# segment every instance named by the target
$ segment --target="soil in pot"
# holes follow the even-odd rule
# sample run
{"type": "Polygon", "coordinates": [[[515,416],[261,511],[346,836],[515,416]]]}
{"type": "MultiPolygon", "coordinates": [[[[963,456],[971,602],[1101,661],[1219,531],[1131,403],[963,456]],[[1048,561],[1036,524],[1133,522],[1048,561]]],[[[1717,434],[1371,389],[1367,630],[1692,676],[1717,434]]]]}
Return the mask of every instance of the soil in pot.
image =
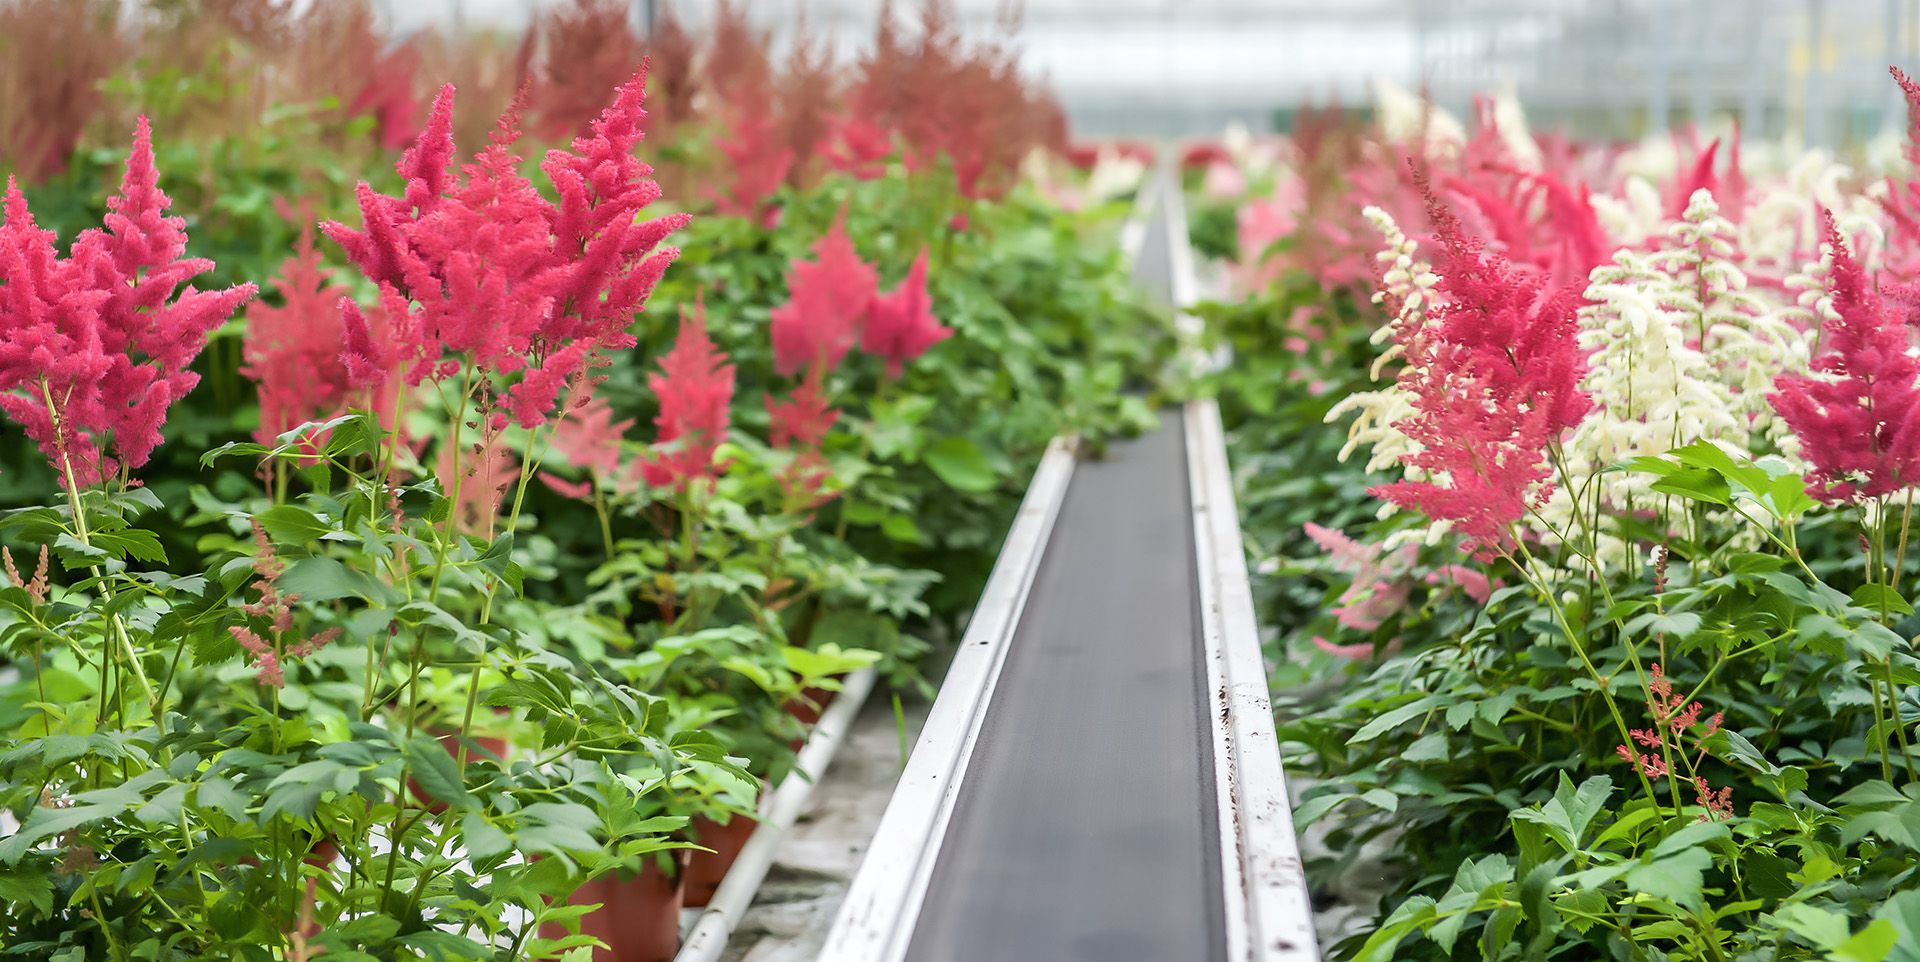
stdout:
{"type": "MultiPolygon", "coordinates": [[[[679,919],[685,888],[684,853],[674,853],[673,871],[663,870],[655,857],[646,857],[644,870],[627,879],[615,873],[586,881],[567,900],[572,905],[595,904],[601,906],[581,918],[581,933],[596,937],[609,948],[593,950],[594,962],[671,962],[679,949],[679,919]]],[[[564,926],[550,922],[542,927],[542,938],[561,939],[568,934],[564,926]]]]}
{"type": "Polygon", "coordinates": [[[713,851],[690,850],[686,878],[685,906],[690,907],[706,907],[758,823],[754,818],[735,813],[729,822],[723,825],[703,815],[696,815],[689,821],[687,839],[713,851]]]}

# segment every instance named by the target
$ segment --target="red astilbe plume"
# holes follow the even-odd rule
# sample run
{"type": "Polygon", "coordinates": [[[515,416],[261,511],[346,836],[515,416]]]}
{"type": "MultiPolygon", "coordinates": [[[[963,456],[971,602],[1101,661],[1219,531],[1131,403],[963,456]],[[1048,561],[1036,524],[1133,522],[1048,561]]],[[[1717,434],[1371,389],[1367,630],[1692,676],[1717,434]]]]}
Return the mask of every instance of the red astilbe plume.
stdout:
{"type": "Polygon", "coordinates": [[[338,306],[349,290],[331,282],[331,271],[322,268],[308,217],[302,215],[303,228],[294,254],[283,263],[281,276],[273,283],[285,302],[279,307],[259,303],[248,312],[241,373],[257,383],[260,401],[260,424],[253,434],[257,442],[270,445],[281,434],[301,424],[326,419],[342,410],[355,390],[346,365],[341,359],[342,321],[338,306]]]}
{"type": "Polygon", "coordinates": [[[1715,166],[1720,140],[1716,138],[1700,149],[1691,165],[1683,171],[1677,171],[1675,179],[1669,186],[1665,197],[1668,220],[1682,220],[1696,190],[1705,189],[1717,196],[1721,193],[1715,166]]]}
{"type": "Polygon", "coordinates": [[[1920,86],[1897,67],[1890,66],[1889,71],[1903,92],[1908,111],[1908,140],[1902,147],[1911,172],[1906,180],[1897,180],[1890,174],[1887,181],[1888,193],[1880,202],[1889,219],[1884,260],[1887,272],[1900,281],[1909,283],[1920,282],[1920,179],[1913,178],[1911,171],[1920,168],[1920,86]]]}
{"type": "Polygon", "coordinates": [[[639,57],[639,42],[628,22],[628,4],[621,0],[569,0],[542,13],[535,28],[545,37],[544,65],[530,96],[536,114],[538,131],[548,139],[591,135],[590,125],[605,107],[608,91],[617,88],[627,79],[639,57]]]}
{"type": "Polygon", "coordinates": [[[778,480],[786,497],[789,511],[808,511],[832,499],[836,494],[822,490],[832,473],[821,450],[825,439],[840,413],[829,405],[822,384],[822,373],[817,367],[807,375],[785,402],[775,402],[770,395],[766,402],[771,428],[771,442],[775,448],[794,452],[794,457],[781,471],[778,480]]]}
{"type": "Polygon", "coordinates": [[[831,138],[831,112],[835,71],[830,48],[812,30],[803,13],[790,47],[779,85],[780,142],[792,153],[786,181],[801,189],[811,188],[818,180],[822,151],[831,138]]]}
{"type": "Polygon", "coordinates": [[[0,168],[10,168],[30,184],[64,171],[101,102],[103,80],[128,58],[127,42],[118,28],[122,5],[115,0],[6,0],[0,3],[0,168]]]}
{"type": "Polygon", "coordinates": [[[1837,318],[1821,335],[1825,351],[1809,365],[1819,377],[1780,375],[1768,400],[1801,441],[1805,458],[1815,466],[1807,476],[1809,495],[1830,504],[1891,494],[1920,480],[1920,362],[1908,354],[1909,335],[1896,314],[1869,286],[1868,278],[1841,235],[1830,211],[1823,210],[1824,241],[1831,252],[1832,266],[1828,281],[1837,318]]]}
{"type": "Polygon", "coordinates": [[[657,435],[654,457],[643,463],[643,474],[649,485],[687,491],[695,480],[716,478],[715,453],[727,434],[735,376],[735,366],[723,363],[728,355],[717,350],[706,329],[704,303],[697,303],[693,313],[683,310],[676,344],[661,360],[661,372],[649,375],[649,386],[658,397],[660,410],[655,420],[657,435]]]}
{"type": "Polygon", "coordinates": [[[83,231],[65,260],[56,256],[52,233],[37,228],[16,183],[10,178],[0,230],[0,393],[0,408],[23,426],[58,472],[84,487],[144,465],[158,443],[168,407],[198,384],[199,375],[187,369],[215,330],[257,289],[251,284],[205,293],[184,282],[213,268],[211,260],[182,257],[187,241],[183,220],[164,215],[171,202],[158,186],[149,126],[141,117],[119,194],[109,199],[104,228],[83,231]]]}
{"type": "MultiPolygon", "coordinates": [[[[567,405],[566,414],[555,424],[552,445],[572,467],[584,469],[601,488],[622,491],[635,487],[636,460],[622,466],[622,442],[625,432],[636,423],[631,418],[616,422],[612,421],[613,409],[607,399],[577,391],[567,405]]],[[[595,484],[570,481],[544,471],[539,476],[549,486],[566,497],[583,498],[592,494],[595,484]]]]}
{"type": "Polygon", "coordinates": [[[784,181],[794,160],[794,150],[784,142],[781,120],[777,115],[772,69],[765,38],[755,33],[739,5],[727,0],[716,11],[709,63],[717,67],[710,71],[710,83],[719,105],[722,130],[713,143],[728,159],[725,188],[708,191],[720,214],[748,217],[765,224],[772,213],[765,203],[784,181]]]}
{"type": "Polygon", "coordinates": [[[811,247],[817,259],[813,262],[793,261],[788,272],[789,302],[771,311],[771,338],[777,372],[788,377],[817,366],[825,370],[835,369],[859,336],[859,329],[877,293],[877,272],[859,257],[845,229],[846,212],[842,208],[828,232],[811,247]]]}
{"type": "Polygon", "coordinates": [[[332,628],[288,643],[288,635],[295,631],[293,605],[300,597],[299,593],[281,593],[277,581],[285,569],[285,563],[278,559],[272,541],[256,518],[252,523],[255,535],[256,553],[252,566],[258,578],[259,601],[238,606],[246,615],[267,620],[268,637],[264,637],[247,625],[229,626],[228,632],[254,659],[257,680],[268,687],[284,688],[284,664],[287,659],[308,657],[338,638],[342,629],[332,628]]]}
{"type": "Polygon", "coordinates": [[[1465,548],[1481,560],[1490,560],[1512,546],[1511,525],[1551,493],[1548,447],[1587,415],[1592,401],[1578,386],[1586,368],[1577,341],[1578,289],[1552,287],[1541,277],[1521,272],[1477,238],[1465,236],[1452,212],[1429,192],[1427,215],[1436,228],[1437,301],[1424,328],[1395,332],[1406,359],[1398,383],[1412,395],[1416,414],[1394,425],[1424,448],[1403,460],[1429,477],[1372,488],[1374,496],[1448,522],[1465,537],[1465,548]]]}
{"type": "Polygon", "coordinates": [[[363,232],[330,221],[324,227],[365,275],[417,305],[392,317],[400,364],[410,384],[449,378],[468,366],[484,375],[519,379],[504,391],[512,421],[531,429],[551,414],[561,387],[605,352],[636,343],[625,330],[679,250],[660,243],[689,220],[681,213],[641,221],[640,211],[660,196],[649,167],[632,156],[643,132],[644,64],[592,127],[594,136],[575,139],[571,151],[549,151],[541,166],[561,200],[549,203],[517,169],[517,105],[502,116],[490,145],[461,168],[465,181],[455,184],[446,167],[454,152],[451,131],[453,87],[443,88],[426,131],[398,165],[408,182],[404,198],[387,197],[360,185],[363,232]]]}
{"type": "Polygon", "coordinates": [[[885,174],[885,161],[895,153],[892,120],[895,114],[904,70],[905,57],[894,27],[891,0],[883,0],[874,45],[858,64],[857,75],[845,91],[843,112],[831,119],[832,139],[824,151],[829,167],[867,181],[885,174]]]}
{"type": "Polygon", "coordinates": [[[886,358],[886,376],[896,380],[902,375],[905,362],[918,358],[930,347],[955,333],[952,329],[941,324],[932,312],[927,283],[928,251],[923,247],[913,263],[907,276],[896,288],[873,299],[862,336],[862,349],[865,353],[886,358]]]}
{"type": "Polygon", "coordinates": [[[800,386],[794,389],[786,402],[775,402],[770,395],[766,401],[771,428],[771,443],[777,449],[787,449],[791,447],[818,448],[837,419],[840,412],[829,405],[823,389],[821,375],[817,371],[809,373],[800,386]]]}

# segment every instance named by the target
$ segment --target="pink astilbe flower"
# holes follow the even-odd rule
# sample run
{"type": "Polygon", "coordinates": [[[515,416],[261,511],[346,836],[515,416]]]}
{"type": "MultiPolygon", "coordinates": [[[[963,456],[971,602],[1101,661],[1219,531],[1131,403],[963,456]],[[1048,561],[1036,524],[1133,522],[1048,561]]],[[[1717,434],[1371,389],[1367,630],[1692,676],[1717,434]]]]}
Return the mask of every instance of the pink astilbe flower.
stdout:
{"type": "Polygon", "coordinates": [[[808,511],[832,499],[836,494],[822,490],[832,473],[820,448],[840,413],[829,405],[822,384],[822,372],[817,368],[811,371],[785,402],[776,402],[769,396],[766,401],[771,427],[771,442],[775,448],[794,452],[794,456],[777,477],[791,511],[808,511]]]}
{"type": "Polygon", "coordinates": [[[895,152],[893,138],[889,129],[865,115],[856,114],[845,116],[836,116],[829,119],[830,137],[821,154],[831,168],[861,180],[872,180],[884,175],[887,161],[895,152]]]}
{"type": "Polygon", "coordinates": [[[1408,480],[1371,489],[1374,496],[1448,522],[1465,537],[1465,548],[1482,561],[1496,557],[1513,545],[1511,525],[1551,493],[1548,446],[1587,416],[1592,400],[1578,385],[1586,366],[1577,343],[1578,289],[1551,287],[1543,278],[1515,270],[1505,257],[1487,251],[1481,241],[1464,235],[1453,213],[1429,193],[1428,216],[1436,227],[1436,300],[1424,327],[1394,332],[1406,359],[1397,380],[1412,397],[1416,413],[1394,425],[1424,448],[1403,460],[1428,475],[1425,480],[1408,480]]]}
{"type": "Polygon", "coordinates": [[[817,448],[838,418],[838,410],[830,407],[823,391],[819,371],[809,373],[800,386],[794,389],[786,402],[775,402],[770,395],[766,401],[771,427],[771,442],[775,448],[786,449],[790,447],[817,448]]]}
{"type": "Polygon", "coordinates": [[[205,293],[185,283],[214,267],[210,260],[183,257],[187,241],[184,219],[165,216],[171,202],[159,187],[148,122],[141,117],[119,194],[109,199],[104,228],[83,231],[64,260],[54,251],[52,232],[38,229],[16,184],[9,178],[0,231],[0,393],[0,408],[23,426],[62,477],[85,487],[144,465],[161,439],[160,429],[169,406],[196,386],[200,376],[188,369],[211,335],[256,289],[252,283],[205,293]],[[102,448],[110,437],[111,456],[102,448]]]}
{"type": "Polygon", "coordinates": [[[953,335],[953,329],[942,325],[932,312],[927,283],[927,250],[923,248],[914,261],[906,278],[893,290],[876,296],[872,301],[862,337],[863,352],[886,358],[886,376],[895,380],[902,375],[905,362],[918,358],[933,345],[953,335]]]}
{"type": "Polygon", "coordinates": [[[264,637],[248,625],[229,626],[228,632],[254,659],[257,681],[272,688],[284,688],[284,666],[286,659],[307,657],[336,640],[342,629],[334,628],[289,642],[287,637],[295,629],[293,605],[301,596],[297,593],[281,593],[276,581],[285,569],[285,563],[278,559],[271,540],[256,518],[252,523],[255,535],[256,553],[252,566],[258,578],[256,586],[260,592],[260,600],[238,606],[246,615],[267,620],[269,637],[264,637]]]}
{"type": "Polygon", "coordinates": [[[718,351],[706,330],[703,303],[690,313],[683,310],[676,345],[661,360],[661,372],[649,375],[649,385],[659,398],[660,410],[655,420],[657,436],[655,457],[643,463],[643,473],[649,485],[687,491],[696,479],[716,478],[715,452],[727,436],[735,375],[734,365],[722,363],[728,355],[718,351]]]}
{"type": "Polygon", "coordinates": [[[1426,574],[1424,580],[1431,585],[1452,585],[1458,587],[1476,602],[1483,605],[1487,603],[1493,589],[1505,586],[1500,579],[1490,579],[1485,573],[1460,565],[1445,565],[1440,569],[1426,574]]]}
{"type": "Polygon", "coordinates": [[[273,283],[282,295],[284,306],[256,305],[248,312],[241,373],[257,382],[260,402],[260,424],[253,434],[256,441],[269,445],[281,434],[301,424],[328,419],[343,408],[355,388],[341,355],[342,321],[338,306],[348,289],[331,281],[331,272],[321,267],[319,253],[314,247],[311,226],[302,229],[295,253],[283,263],[281,276],[273,283]]]}
{"type": "Polygon", "coordinates": [[[727,1],[721,4],[715,16],[712,62],[726,65],[724,70],[715,72],[714,85],[720,104],[722,132],[714,138],[714,145],[728,159],[726,188],[708,192],[721,215],[749,217],[765,225],[771,212],[765,204],[784,182],[795,159],[794,149],[787,145],[776,106],[772,65],[768,57],[766,37],[754,33],[741,7],[727,1]]]}
{"type": "Polygon", "coordinates": [[[49,588],[48,571],[50,554],[48,546],[43,544],[40,549],[36,571],[31,579],[23,578],[8,548],[0,547],[0,562],[4,562],[4,570],[13,585],[20,588],[27,594],[34,605],[38,606],[46,603],[49,588]]]}
{"type": "Polygon", "coordinates": [[[520,377],[504,391],[512,422],[531,429],[552,414],[560,389],[579,372],[595,366],[601,351],[629,348],[636,342],[625,330],[679,250],[660,243],[689,220],[681,213],[641,221],[640,211],[660,196],[649,167],[631,154],[642,136],[645,67],[644,62],[585,136],[572,142],[571,152],[550,150],[541,166],[560,199],[549,203],[517,169],[518,102],[503,115],[490,144],[461,169],[465,180],[456,184],[446,168],[455,152],[451,135],[453,88],[443,87],[427,128],[398,165],[408,183],[403,199],[379,195],[362,183],[359,194],[365,228],[357,232],[332,221],[323,226],[367,277],[398,292],[389,305],[410,301],[413,307],[393,318],[398,362],[410,384],[451,377],[468,366],[487,376],[520,377]]]}
{"type": "Polygon", "coordinates": [[[771,337],[777,373],[789,376],[817,367],[827,370],[835,369],[855,342],[877,292],[877,271],[860,259],[845,230],[845,212],[843,208],[827,233],[811,247],[817,259],[813,262],[793,261],[788,272],[789,301],[771,311],[771,337]]]}
{"type": "Polygon", "coordinates": [[[623,465],[622,437],[636,423],[633,418],[612,422],[612,406],[604,399],[577,391],[566,407],[566,413],[555,425],[552,445],[572,466],[588,471],[591,482],[573,482],[543,471],[539,477],[552,488],[565,496],[579,498],[591,495],[596,481],[602,488],[621,492],[636,486],[634,476],[639,469],[636,461],[630,459],[623,465]]]}
{"type": "Polygon", "coordinates": [[[1828,504],[1887,495],[1920,481],[1920,362],[1908,354],[1908,332],[1875,291],[1839,231],[1831,213],[1823,210],[1824,238],[1831,252],[1832,268],[1828,280],[1837,321],[1830,322],[1821,340],[1826,351],[1809,365],[1819,377],[1781,375],[1768,399],[1802,443],[1805,458],[1815,467],[1807,474],[1808,494],[1828,504]]]}
{"type": "Polygon", "coordinates": [[[1724,717],[1722,713],[1716,713],[1699,728],[1690,751],[1683,738],[1699,723],[1702,706],[1697,702],[1688,703],[1683,695],[1676,694],[1662,664],[1654,663],[1647,682],[1648,709],[1654,720],[1653,728],[1629,730],[1631,741],[1644,748],[1644,752],[1630,744],[1616,746],[1616,755],[1637,766],[1647,779],[1658,779],[1671,774],[1694,787],[1705,811],[1700,820],[1718,820],[1732,817],[1731,786],[1714,792],[1696,770],[1707,755],[1707,740],[1719,731],[1724,717]],[[1665,758],[1669,752],[1684,763],[1691,777],[1685,777],[1673,770],[1665,758]]]}

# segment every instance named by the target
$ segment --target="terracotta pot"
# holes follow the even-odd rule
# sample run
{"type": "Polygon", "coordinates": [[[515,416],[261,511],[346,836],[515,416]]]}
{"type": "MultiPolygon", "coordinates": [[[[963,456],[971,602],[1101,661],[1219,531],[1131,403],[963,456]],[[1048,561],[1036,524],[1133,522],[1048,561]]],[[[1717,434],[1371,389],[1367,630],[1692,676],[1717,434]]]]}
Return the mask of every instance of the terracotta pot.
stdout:
{"type": "MultiPolygon", "coordinates": [[[[472,736],[473,744],[504,760],[508,749],[506,738],[494,736],[472,736]]],[[[419,800],[428,804],[429,810],[435,814],[442,813],[449,807],[447,803],[436,800],[410,777],[408,781],[409,790],[419,800]]],[[[458,733],[436,732],[439,741],[454,758],[458,759],[461,745],[458,733]]],[[[469,748],[469,760],[479,756],[469,748]]]]}
{"type": "MultiPolygon", "coordinates": [[[[679,918],[685,886],[684,855],[676,852],[674,874],[662,870],[654,856],[645,857],[645,869],[628,880],[612,874],[584,882],[567,901],[572,905],[597,904],[601,906],[581,917],[581,932],[597,938],[609,948],[593,950],[594,962],[671,962],[679,949],[679,918]]],[[[542,926],[542,938],[563,939],[568,933],[563,925],[548,923],[542,926]]]]}
{"type": "Polygon", "coordinates": [[[688,907],[706,907],[758,823],[752,817],[736,814],[724,826],[703,815],[693,816],[686,832],[687,839],[713,851],[690,850],[686,875],[686,890],[684,904],[688,907]]]}

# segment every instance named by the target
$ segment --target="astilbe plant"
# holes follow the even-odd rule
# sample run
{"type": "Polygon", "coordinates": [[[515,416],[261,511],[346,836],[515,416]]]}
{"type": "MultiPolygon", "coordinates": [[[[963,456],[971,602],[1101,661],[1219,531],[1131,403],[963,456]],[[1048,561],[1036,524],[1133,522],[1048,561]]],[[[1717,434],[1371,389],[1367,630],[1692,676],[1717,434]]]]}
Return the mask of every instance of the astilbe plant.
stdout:
{"type": "MultiPolygon", "coordinates": [[[[261,444],[272,444],[279,435],[305,423],[324,420],[343,411],[357,390],[341,357],[342,321],[338,303],[350,293],[346,287],[332,281],[332,272],[322,266],[310,224],[303,228],[294,254],[284,262],[281,277],[273,282],[282,297],[282,305],[257,304],[248,311],[241,372],[259,385],[260,423],[253,436],[261,444]]],[[[377,336],[361,317],[358,335],[370,338],[377,336]]],[[[384,407],[363,394],[363,407],[380,412],[384,407]]],[[[364,357],[373,352],[365,346],[353,356],[364,357]]]]}
{"type": "Polygon", "coordinates": [[[831,229],[811,246],[816,258],[815,262],[793,261],[788,274],[789,301],[772,310],[771,339],[777,373],[790,376],[816,368],[831,371],[860,339],[861,326],[877,292],[877,272],[860,258],[845,230],[845,210],[836,217],[831,229]]]}
{"type": "Polygon", "coordinates": [[[707,334],[704,304],[683,314],[674,348],[661,358],[661,372],[649,375],[649,385],[659,399],[660,410],[656,418],[656,454],[642,465],[643,474],[649,485],[691,492],[700,482],[710,483],[716,476],[715,451],[725,439],[729,423],[735,371],[707,334]]]}
{"type": "Polygon", "coordinates": [[[1914,485],[1920,478],[1920,362],[1909,353],[1909,332],[1879,294],[1868,287],[1868,278],[1830,214],[1823,212],[1825,240],[1831,256],[1830,287],[1836,319],[1827,325],[1822,354],[1812,360],[1811,371],[1823,376],[1787,376],[1778,378],[1769,400],[1797,437],[1812,468],[1808,475],[1808,493],[1827,503],[1880,498],[1914,485]]]}
{"type": "Polygon", "coordinates": [[[604,107],[605,91],[619,87],[639,59],[639,42],[629,23],[629,5],[619,0],[569,0],[546,10],[531,28],[544,38],[545,51],[539,77],[535,80],[530,95],[541,135],[554,138],[591,135],[591,124],[604,107]]]}
{"type": "Polygon", "coordinates": [[[1549,448],[1586,415],[1591,402],[1578,385],[1585,367],[1576,342],[1578,294],[1515,270],[1503,256],[1487,251],[1481,241],[1464,235],[1457,219],[1437,198],[1430,197],[1428,215],[1436,226],[1439,255],[1434,264],[1438,302],[1427,311],[1424,326],[1395,331],[1403,366],[1397,380],[1411,397],[1414,414],[1394,425],[1422,448],[1402,460],[1428,474],[1427,479],[1401,481],[1374,489],[1375,496],[1447,523],[1465,537],[1468,550],[1487,561],[1516,545],[1510,528],[1551,491],[1549,448]]]}
{"type": "Polygon", "coordinates": [[[770,225],[774,212],[767,202],[787,177],[796,157],[793,148],[785,142],[774,87],[773,69],[766,50],[767,40],[754,33],[742,9],[731,0],[724,0],[716,14],[710,63],[726,65],[711,75],[711,86],[718,101],[722,131],[713,144],[726,158],[727,186],[708,192],[721,214],[746,217],[770,225]]]}
{"type": "MultiPolygon", "coordinates": [[[[443,88],[427,130],[399,164],[408,182],[404,197],[385,197],[362,183],[359,193],[365,228],[359,232],[332,221],[324,227],[366,276],[384,288],[398,356],[392,361],[409,385],[458,379],[451,447],[459,449],[464,411],[470,402],[489,407],[479,425],[486,445],[510,422],[531,430],[548,421],[563,385],[584,378],[608,351],[630,348],[637,342],[627,327],[678,250],[661,242],[689,220],[683,213],[642,220],[639,213],[660,196],[648,167],[632,155],[642,136],[645,66],[621,88],[588,137],[576,138],[570,151],[550,150],[541,166],[560,199],[549,202],[515,168],[516,110],[504,114],[491,144],[464,168],[464,184],[449,177],[453,89],[443,88]]],[[[370,373],[385,366],[353,349],[369,340],[354,312],[347,312],[348,365],[370,373]]]]}
{"type": "Polygon", "coordinates": [[[250,283],[218,291],[199,291],[187,281],[213,267],[209,260],[183,257],[187,242],[184,220],[165,215],[171,201],[159,188],[149,126],[142,117],[119,193],[109,200],[104,229],[88,229],[76,239],[67,257],[56,254],[52,232],[37,227],[17,184],[10,176],[0,231],[0,392],[0,409],[25,428],[70,490],[114,479],[123,483],[152,456],[169,406],[192,389],[200,377],[188,368],[214,331],[257,289],[250,283]]]}

